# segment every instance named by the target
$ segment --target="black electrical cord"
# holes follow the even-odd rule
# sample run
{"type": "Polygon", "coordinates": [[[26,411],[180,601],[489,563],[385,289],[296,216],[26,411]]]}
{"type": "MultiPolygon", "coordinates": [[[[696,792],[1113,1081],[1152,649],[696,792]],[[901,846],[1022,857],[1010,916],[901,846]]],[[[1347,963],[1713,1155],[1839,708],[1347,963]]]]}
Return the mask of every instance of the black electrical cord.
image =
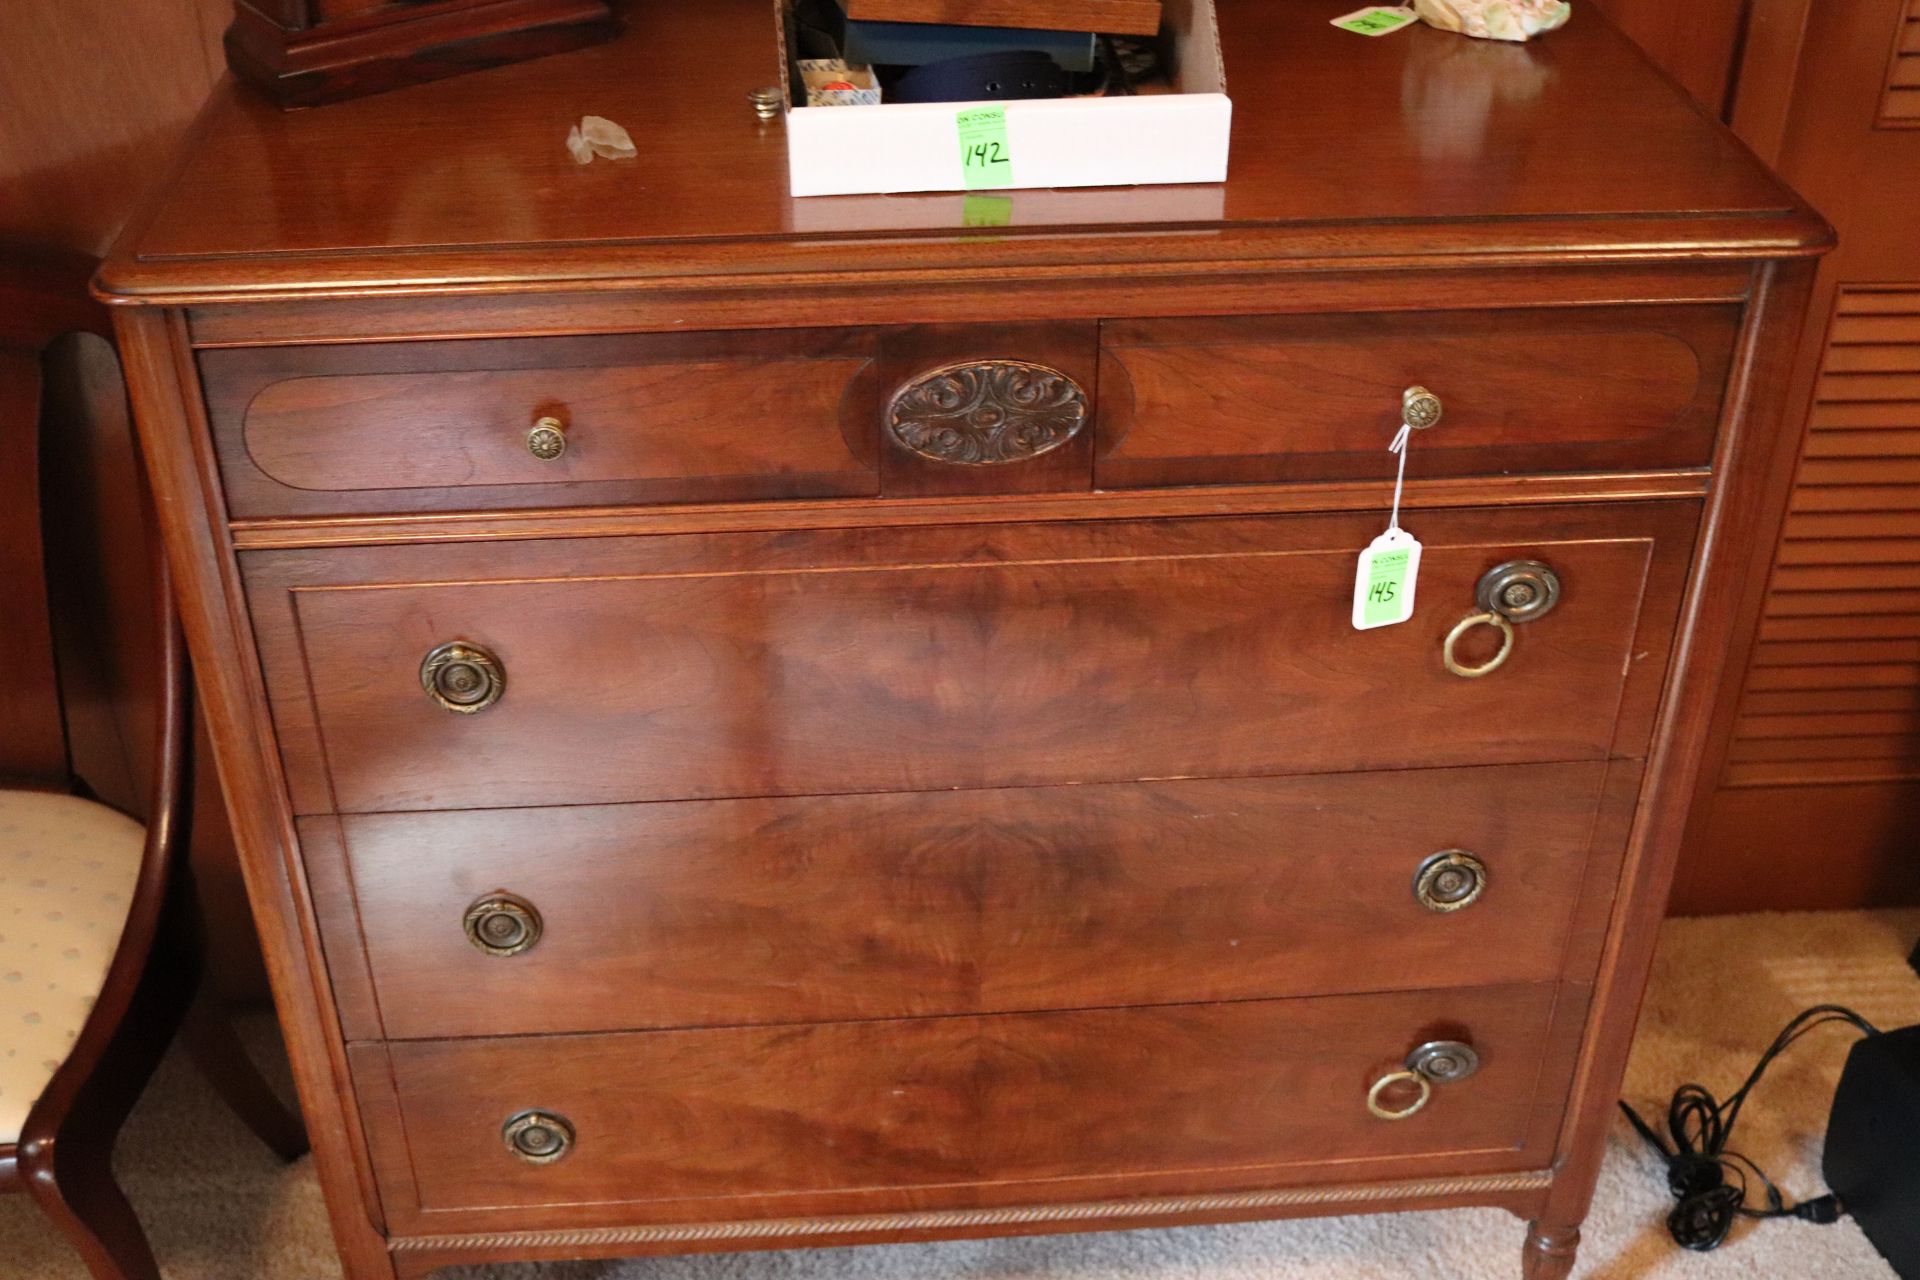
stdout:
{"type": "Polygon", "coordinates": [[[1624,1100],[1619,1105],[1635,1129],[1666,1163],[1668,1187],[1679,1202],[1666,1221],[1675,1243],[1694,1251],[1711,1251],[1725,1241],[1737,1217],[1764,1219],[1790,1216],[1817,1223],[1832,1223],[1845,1213],[1845,1208],[1832,1193],[1790,1205],[1771,1179],[1749,1159],[1726,1148],[1747,1098],[1774,1060],[1805,1034],[1831,1023],[1848,1023],[1866,1035],[1878,1035],[1878,1029],[1854,1011],[1837,1005],[1817,1005],[1798,1014],[1782,1029],[1741,1086],[1722,1103],[1701,1085],[1689,1083],[1678,1088],[1669,1104],[1667,1125],[1672,1147],[1624,1100]],[[1747,1206],[1750,1172],[1764,1190],[1764,1207],[1747,1206]]]}

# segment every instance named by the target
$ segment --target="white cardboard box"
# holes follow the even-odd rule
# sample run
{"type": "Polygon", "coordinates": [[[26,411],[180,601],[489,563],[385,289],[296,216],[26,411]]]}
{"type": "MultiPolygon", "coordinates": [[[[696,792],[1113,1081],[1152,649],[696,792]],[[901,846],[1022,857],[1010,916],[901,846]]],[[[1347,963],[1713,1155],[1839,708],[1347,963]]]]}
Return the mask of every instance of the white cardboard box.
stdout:
{"type": "Polygon", "coordinates": [[[786,37],[791,0],[776,0],[792,196],[966,190],[956,116],[983,105],[1004,107],[1011,182],[1004,189],[1222,182],[1226,178],[1231,114],[1212,0],[1165,0],[1162,32],[1173,92],[1094,98],[1025,100],[991,104],[957,103],[819,107],[793,106],[786,37]]]}

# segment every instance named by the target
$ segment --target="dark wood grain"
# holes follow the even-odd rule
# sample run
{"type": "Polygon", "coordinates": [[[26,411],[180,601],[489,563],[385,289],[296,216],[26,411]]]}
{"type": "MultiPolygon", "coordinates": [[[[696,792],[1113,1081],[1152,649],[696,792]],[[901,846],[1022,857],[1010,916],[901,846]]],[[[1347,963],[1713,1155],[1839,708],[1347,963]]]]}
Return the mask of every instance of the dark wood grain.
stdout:
{"type": "Polygon", "coordinates": [[[864,21],[935,23],[1086,31],[1150,35],[1158,32],[1161,14],[1160,0],[943,0],[849,0],[845,10],[849,18],[864,21]]]}
{"type": "MultiPolygon", "coordinates": [[[[1678,261],[1619,260],[1643,236],[1739,237],[1752,231],[1751,220],[1724,214],[1676,221],[1601,223],[1587,256],[1556,257],[1552,239],[1523,222],[1442,259],[1446,266],[1419,262],[1421,289],[1409,290],[1400,270],[1342,271],[1278,262],[1252,267],[1187,255],[1133,263],[1127,273],[1109,275],[1085,269],[1039,268],[1017,277],[1002,263],[976,277],[948,270],[914,278],[835,275],[829,263],[803,283],[811,303],[828,314],[859,315],[861,324],[987,324],[1133,318],[1379,312],[1429,312],[1439,309],[1558,309],[1655,303],[1746,303],[1752,276],[1747,264],[1711,257],[1678,261]]],[[[412,340],[701,330],[814,328],[816,312],[794,309],[784,291],[661,289],[584,280],[581,291],[520,291],[337,298],[274,293],[247,307],[195,306],[185,312],[196,348],[226,348],[412,340]]],[[[1214,239],[1167,236],[1163,248],[1207,249],[1214,239]]],[[[1080,227],[1079,219],[1067,214],[1048,224],[1058,236],[1080,227]]],[[[1021,194],[1026,197],[1100,195],[1098,188],[1021,194]]],[[[1019,245],[1005,240],[981,247],[997,254],[1019,252],[1019,245]]],[[[1139,188],[1138,198],[1150,202],[1159,188],[1139,188]]],[[[1411,269],[1416,262],[1400,259],[1381,264],[1411,269]]],[[[952,209],[957,221],[964,197],[954,195],[952,209]]]]}
{"type": "Polygon", "coordinates": [[[788,196],[783,132],[757,124],[743,95],[776,79],[770,17],[760,0],[714,0],[698,5],[636,5],[626,38],[590,50],[286,118],[243,92],[223,92],[184,171],[146,229],[105,272],[111,292],[162,299],[375,292],[624,282],[787,285],[783,309],[818,324],[807,290],[823,274],[887,272],[910,284],[987,272],[997,287],[1043,269],[1072,277],[1097,264],[1127,264],[1127,275],[1152,275],[1166,262],[1232,263],[1238,271],[1470,254],[1490,260],[1572,261],[1611,241],[1623,256],[1689,257],[1807,251],[1824,242],[1824,229],[1786,189],[1732,151],[1714,123],[1650,73],[1637,51],[1598,15],[1525,47],[1492,48],[1421,26],[1389,40],[1360,40],[1328,25],[1324,9],[1302,1],[1231,0],[1219,8],[1230,85],[1251,87],[1235,100],[1231,177],[1212,213],[1141,220],[1152,190],[1085,193],[1067,226],[1109,229],[1095,237],[1021,228],[1030,193],[1015,192],[1012,229],[966,232],[955,199],[937,195],[815,205],[788,196]],[[499,103],[541,99],[557,87],[650,140],[644,197],[628,165],[576,166],[543,113],[497,111],[499,103]],[[659,94],[652,68],[697,65],[710,93],[659,94]],[[1662,218],[1730,215],[1725,233],[1691,237],[1662,218]],[[1470,113],[1448,105],[1465,91],[1485,106],[1470,113]],[[1352,147],[1329,140],[1366,137],[1363,172],[1352,147]]]}
{"type": "MultiPolygon", "coordinates": [[[[55,677],[53,640],[63,627],[87,629],[111,598],[99,548],[85,546],[87,531],[42,519],[41,437],[64,434],[46,475],[52,497],[83,510],[94,495],[73,484],[74,459],[106,445],[96,434],[117,427],[122,455],[128,447],[124,414],[93,423],[63,397],[42,416],[38,359],[54,339],[78,331],[96,338],[108,330],[107,313],[85,296],[92,260],[44,254],[30,261],[0,260],[0,450],[23,464],[0,476],[1,535],[26,557],[0,559],[0,582],[12,604],[11,645],[0,653],[0,711],[17,715],[21,733],[0,763],[32,770],[14,783],[79,795],[87,788],[71,770],[62,693],[80,697],[118,682],[115,677],[76,678],[95,658],[151,662],[139,732],[127,749],[141,754],[137,767],[120,761],[116,779],[144,830],[125,914],[90,1008],[14,1134],[0,1144],[0,1192],[26,1192],[95,1275],[131,1280],[160,1280],[150,1247],[110,1165],[120,1128],[187,1014],[201,978],[201,942],[184,862],[191,816],[193,711],[186,653],[174,610],[173,583],[165,557],[147,525],[153,508],[137,470],[122,463],[127,511],[90,532],[126,543],[113,568],[144,560],[136,607],[153,633],[146,645],[59,647],[69,669],[66,689],[55,677]],[[91,580],[65,584],[60,577],[78,573],[91,580]]],[[[299,1128],[232,1042],[217,1039],[225,1015],[206,1008],[190,1036],[223,1092],[247,1090],[242,1114],[292,1159],[305,1151],[299,1128]]],[[[8,957],[34,981],[37,957],[15,940],[8,957]]],[[[105,629],[113,639],[142,629],[136,620],[113,618],[105,629]]],[[[77,469],[111,490],[113,466],[77,469]]],[[[84,853],[55,847],[44,851],[54,859],[84,853]]]]}
{"type": "Polygon", "coordinates": [[[1593,6],[1640,44],[1647,53],[1692,94],[1705,110],[1722,119],[1737,78],[1742,96],[1752,85],[1752,79],[1738,74],[1741,50],[1752,43],[1755,15],[1769,0],[1750,6],[1739,0],[1706,0],[1680,7],[1662,0],[1596,0],[1593,6]]]}
{"type": "MultiPolygon", "coordinates": [[[[100,288],[125,306],[141,425],[207,674],[216,745],[346,1271],[354,1280],[417,1280],[439,1265],[1156,1225],[1381,1207],[1507,1207],[1534,1223],[1535,1270],[1569,1266],[1612,1112],[1657,922],[1705,745],[1712,690],[1761,568],[1792,455],[1777,415],[1807,268],[1830,242],[1809,211],[1588,7],[1565,29],[1523,48],[1416,30],[1356,41],[1305,0],[1225,0],[1225,61],[1237,92],[1233,176],[1222,186],[1012,193],[1010,226],[969,228],[961,195],[793,201],[778,122],[760,125],[743,103],[774,74],[753,0],[638,8],[626,41],[289,116],[229,91],[214,106],[175,183],[124,243],[100,288]],[[727,342],[750,364],[827,328],[873,361],[841,399],[841,443],[879,490],[719,501],[691,490],[617,495],[587,485],[455,486],[413,508],[246,505],[235,442],[209,421],[244,422],[235,372],[526,373],[497,356],[535,338],[637,351],[650,342],[727,342]],[[1231,462],[1203,484],[1103,489],[1077,457],[1059,472],[923,487],[864,443],[898,381],[951,354],[1028,357],[1047,342],[1096,358],[1092,335],[1170,332],[1195,353],[1242,325],[1265,335],[1229,374],[1200,363],[1142,378],[1164,406],[1094,444],[1231,462]],[[1416,458],[1406,524],[1427,543],[1412,623],[1355,634],[1346,617],[1355,555],[1383,527],[1385,452],[1343,470],[1358,405],[1383,446],[1400,359],[1466,369],[1453,424],[1471,457],[1416,458]],[[1561,829],[1575,854],[1496,875],[1492,897],[1456,918],[1388,928],[1387,846],[1342,837],[1427,830],[1446,813],[1561,829]],[[1485,567],[1537,554],[1562,571],[1567,594],[1478,684],[1446,676],[1437,660],[1485,567]],[[1390,1131],[1353,1117],[1369,1077],[1422,1037],[1469,1032],[1491,1049],[1482,1073],[1390,1131]],[[454,717],[421,692],[417,664],[429,645],[460,639],[496,647],[509,672],[498,706],[454,717]],[[549,903],[555,930],[522,957],[476,953],[444,914],[497,888],[549,903]],[[650,147],[645,165],[573,166],[542,119],[596,107],[650,147]],[[1506,805],[1465,782],[1417,813],[1368,812],[1377,780],[1565,774],[1506,805]],[[542,1169],[513,1163],[501,1121],[525,1106],[571,1109],[581,1146],[542,1169]],[[1500,884],[1540,894],[1500,938],[1437,953],[1433,939],[1507,921],[1500,884]],[[513,1008],[480,1006],[474,964],[530,975],[513,1008]],[[640,71],[697,65],[703,92],[661,95],[640,71]],[[1372,993],[1397,957],[1421,972],[1372,993]]],[[[305,413],[318,447],[296,460],[324,477],[360,466],[323,440],[347,399],[305,413]]],[[[450,439],[434,413],[412,414],[398,444],[450,439]]],[[[1128,409],[1117,382],[1090,373],[1097,416],[1128,409]]],[[[729,437],[723,409],[702,417],[701,448],[729,437]]]]}
{"type": "MultiPolygon", "coordinates": [[[[298,807],[352,812],[998,786],[1597,758],[1643,750],[1694,514],[1690,503],[1662,507],[1562,512],[1552,539],[1527,515],[1430,516],[1414,623],[1356,635],[1350,621],[1355,552],[1380,530],[1377,517],[1095,525],[527,543],[458,558],[427,547],[250,555],[250,584],[298,807]],[[1441,664],[1442,639],[1474,606],[1474,584],[1485,570],[1514,557],[1545,559],[1564,577],[1563,603],[1519,634],[1516,655],[1493,679],[1462,680],[1441,664]],[[417,670],[429,649],[459,639],[488,647],[506,668],[506,696],[477,715],[451,715],[422,693],[417,670]],[[1376,718],[1342,714],[1366,706],[1393,707],[1376,718]]],[[[1468,662],[1490,657],[1493,632],[1483,627],[1460,651],[1468,662]]]]}
{"type": "Polygon", "coordinates": [[[1624,308],[1602,311],[1447,313],[1425,315],[1108,322],[1102,330],[1100,453],[1094,469],[1101,487],[1392,476],[1395,461],[1385,448],[1400,424],[1402,390],[1420,384],[1440,396],[1446,408],[1441,424],[1416,436],[1408,469],[1415,475],[1608,470],[1627,465],[1702,466],[1710,453],[1738,312],[1732,308],[1624,308]]]}
{"type": "Polygon", "coordinates": [[[856,395],[855,379],[873,359],[873,339],[864,331],[807,330],[759,335],[717,334],[480,343],[299,348],[211,353],[203,362],[222,470],[237,515],[500,508],[567,502],[715,501],[872,494],[878,492],[875,394],[856,395]],[[568,443],[561,457],[541,460],[527,449],[528,432],[544,416],[562,421],[568,443]]]}
{"type": "MultiPolygon", "coordinates": [[[[9,727],[0,740],[0,779],[16,785],[62,783],[67,775],[67,746],[60,705],[49,613],[44,609],[30,610],[0,632],[0,667],[9,678],[0,684],[0,718],[9,727]]],[[[15,585],[25,598],[46,599],[45,557],[40,526],[38,430],[41,399],[39,350],[0,349],[0,424],[5,424],[17,482],[11,486],[15,499],[0,509],[0,579],[15,585]]]]}
{"type": "Polygon", "coordinates": [[[339,0],[279,0],[278,8],[238,0],[226,39],[228,60],[237,74],[282,106],[313,106],[561,52],[612,37],[619,27],[610,0],[389,0],[352,6],[339,0]]]}
{"type": "MultiPolygon", "coordinates": [[[[299,919],[305,902],[285,864],[263,860],[279,836],[271,794],[255,771],[272,767],[271,757],[248,753],[249,736],[268,732],[264,723],[243,719],[251,669],[230,652],[237,639],[226,612],[239,596],[223,596],[222,578],[235,572],[213,551],[225,534],[205,503],[214,466],[201,402],[187,390],[196,380],[181,355],[179,323],[160,312],[121,313],[115,321],[146,464],[158,494],[203,493],[201,501],[156,503],[170,562],[181,576],[181,621],[194,650],[221,775],[226,786],[250,902],[254,909],[310,1136],[322,1171],[320,1177],[341,1261],[356,1279],[394,1275],[382,1236],[373,1186],[351,1100],[330,995],[310,982],[323,971],[316,952],[307,951],[299,919]]],[[[291,849],[290,823],[285,824],[284,848],[291,849]]]]}
{"type": "Polygon", "coordinates": [[[644,1221],[727,1212],[748,1216],[859,1207],[865,1188],[896,1185],[956,1202],[1057,1197],[1074,1184],[1258,1187],[1325,1174],[1331,1162],[1397,1162],[1410,1169],[1439,1158],[1460,1169],[1523,1169],[1543,1158],[1525,1142],[1534,1107],[1557,1113],[1556,1081],[1534,1092],[1554,997],[1552,987],[1524,986],[1214,1005],[551,1038],[399,1042],[386,1047],[411,1161],[385,1178],[397,1203],[415,1206],[403,1221],[488,1209],[548,1210],[576,1221],[644,1221]],[[1364,1107],[1368,1087],[1422,1041],[1443,1034],[1473,1042],[1485,1063],[1477,1076],[1437,1089],[1431,1106],[1407,1123],[1374,1120],[1364,1107]],[[576,1127],[575,1151],[550,1166],[527,1166],[501,1143],[502,1123],[531,1106],[562,1114],[576,1127]]]}
{"type": "MultiPolygon", "coordinates": [[[[322,911],[329,956],[349,967],[365,937],[386,1035],[407,1038],[888,1017],[1270,997],[1400,988],[1413,973],[1427,987],[1543,980],[1557,975],[1586,859],[1604,765],[1558,765],[1312,778],[1211,781],[934,794],[347,817],[341,824],[354,901],[332,897],[322,911]],[[500,888],[531,902],[544,921],[541,940],[519,956],[493,957],[471,946],[460,924],[469,904],[500,888]],[[1415,872],[1432,853],[1468,848],[1489,866],[1489,887],[1478,902],[1453,914],[1424,909],[1412,894],[1415,872]]],[[[335,865],[323,818],[302,824],[310,869],[335,865]]]]}
{"type": "Polygon", "coordinates": [[[1902,699],[1920,685],[1920,601],[1910,585],[1920,543],[1920,251],[1907,210],[1920,195],[1920,131],[1882,126],[1890,52],[1920,27],[1904,0],[1879,0],[1839,7],[1770,0],[1758,5],[1735,115],[1743,132],[1820,201],[1843,231],[1841,248],[1822,263],[1786,393],[1791,425],[1803,432],[1794,482],[1759,527],[1754,549],[1768,588],[1742,603],[1743,628],[1715,714],[1708,787],[1698,801],[1675,897],[1675,909],[1691,913],[1768,909],[1841,908],[1920,903],[1920,868],[1911,854],[1920,804],[1920,720],[1902,699]],[[1782,847],[1787,830],[1820,847],[1824,875],[1808,879],[1782,847]]]}
{"type": "MultiPolygon", "coordinates": [[[[902,327],[886,331],[874,370],[874,391],[861,398],[872,403],[879,444],[883,493],[890,497],[945,495],[1085,491],[1093,488],[1092,460],[1098,411],[1097,326],[1054,324],[902,327]],[[1073,437],[1040,453],[984,465],[966,465],[914,452],[892,428],[892,405],[915,381],[955,367],[991,367],[1005,361],[1040,367],[1031,377],[1065,376],[1047,385],[1076,388],[1086,415],[1073,437]]],[[[1005,396],[987,399],[969,418],[997,422],[1017,417],[1021,407],[1005,396]]]]}
{"type": "Polygon", "coordinates": [[[76,0],[63,5],[11,4],[0,8],[0,77],[7,84],[7,109],[0,117],[0,174],[9,194],[0,208],[0,242],[33,250],[59,249],[96,255],[105,250],[139,204],[166,172],[183,133],[222,74],[218,25],[231,13],[231,0],[158,0],[132,7],[110,0],[76,0]]]}

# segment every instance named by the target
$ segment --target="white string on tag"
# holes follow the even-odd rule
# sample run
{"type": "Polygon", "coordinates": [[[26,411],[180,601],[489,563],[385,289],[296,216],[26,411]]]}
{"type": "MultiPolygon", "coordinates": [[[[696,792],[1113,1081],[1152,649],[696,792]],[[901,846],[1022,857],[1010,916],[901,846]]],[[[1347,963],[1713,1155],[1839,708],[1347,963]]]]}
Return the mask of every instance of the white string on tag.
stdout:
{"type": "Polygon", "coordinates": [[[1388,449],[1399,457],[1389,526],[1361,553],[1356,568],[1352,608],[1352,626],[1363,631],[1409,621],[1413,612],[1422,547],[1418,539],[1398,526],[1407,459],[1413,427],[1404,420],[1388,449]]]}
{"type": "Polygon", "coordinates": [[[1389,451],[1399,456],[1388,532],[1394,532],[1400,529],[1398,518],[1400,511],[1406,466],[1412,430],[1411,425],[1403,422],[1389,446],[1389,451]]]}

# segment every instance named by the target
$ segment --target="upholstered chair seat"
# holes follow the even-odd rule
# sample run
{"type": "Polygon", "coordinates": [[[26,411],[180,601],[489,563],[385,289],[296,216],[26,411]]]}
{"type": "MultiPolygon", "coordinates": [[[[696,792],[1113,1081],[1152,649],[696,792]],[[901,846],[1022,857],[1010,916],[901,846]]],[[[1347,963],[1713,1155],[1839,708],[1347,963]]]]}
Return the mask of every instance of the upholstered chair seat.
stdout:
{"type": "Polygon", "coordinates": [[[70,1051],[104,983],[129,914],[144,848],[145,827],[108,806],[69,795],[34,791],[0,790],[0,1146],[17,1141],[30,1109],[70,1051]]]}

